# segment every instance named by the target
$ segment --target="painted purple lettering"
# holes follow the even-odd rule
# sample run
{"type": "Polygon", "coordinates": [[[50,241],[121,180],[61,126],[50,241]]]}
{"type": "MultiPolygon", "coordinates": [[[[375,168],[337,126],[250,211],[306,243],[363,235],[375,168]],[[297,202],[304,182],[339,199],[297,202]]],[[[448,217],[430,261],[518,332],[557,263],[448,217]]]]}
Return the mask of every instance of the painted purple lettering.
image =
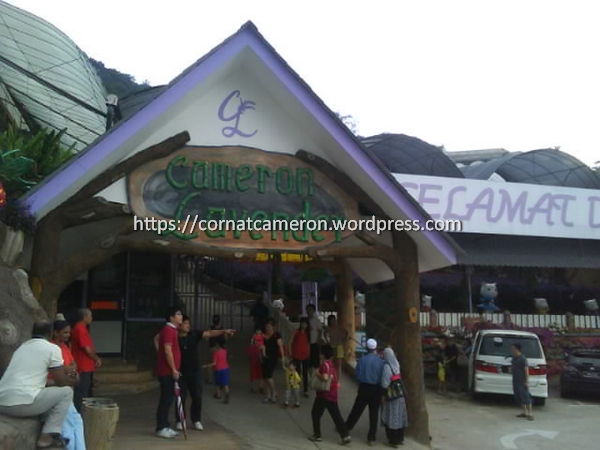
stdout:
{"type": "Polygon", "coordinates": [[[557,194],[553,196],[553,201],[557,208],[561,210],[561,220],[562,224],[569,227],[573,227],[575,223],[567,221],[568,215],[568,206],[569,208],[568,202],[576,200],[575,196],[563,194],[557,194]]]}
{"type": "Polygon", "coordinates": [[[494,217],[490,217],[490,222],[497,223],[504,217],[506,211],[506,217],[511,224],[514,220],[518,212],[519,214],[519,220],[521,224],[525,224],[529,223],[525,215],[528,192],[524,191],[518,196],[517,200],[513,202],[509,192],[505,189],[501,189],[497,192],[500,196],[500,204],[497,215],[494,217]]]}
{"type": "MultiPolygon", "coordinates": [[[[256,135],[258,129],[251,133],[244,133],[239,128],[240,119],[246,110],[255,110],[256,103],[253,101],[243,99],[239,90],[234,90],[223,100],[218,110],[218,116],[221,121],[226,122],[234,122],[234,126],[227,126],[222,129],[223,136],[230,138],[236,135],[247,138],[256,135]],[[226,110],[233,98],[239,98],[239,106],[234,106],[235,110],[232,114],[226,117],[226,110]]],[[[229,108],[230,112],[233,108],[229,108]]]]}
{"type": "Polygon", "coordinates": [[[456,186],[449,191],[448,198],[448,202],[444,216],[444,219],[453,219],[462,220],[467,218],[467,215],[460,215],[454,212],[454,198],[457,192],[467,192],[467,187],[463,186],[456,186]]]}
{"type": "Polygon", "coordinates": [[[554,225],[554,221],[552,219],[552,214],[555,207],[552,194],[546,193],[540,197],[534,206],[528,209],[529,213],[529,218],[528,223],[533,223],[534,219],[537,214],[544,214],[546,217],[546,224],[550,226],[554,225]]]}
{"type": "Polygon", "coordinates": [[[590,228],[600,228],[600,222],[595,222],[596,211],[596,207],[595,203],[600,202],[600,197],[595,196],[591,196],[587,198],[590,203],[589,214],[589,218],[588,223],[590,228]]]}
{"type": "Polygon", "coordinates": [[[472,202],[466,205],[467,209],[467,220],[471,220],[473,215],[476,210],[484,210],[486,213],[486,219],[490,221],[493,205],[494,199],[494,190],[491,188],[487,188],[482,190],[472,202]]]}
{"type": "Polygon", "coordinates": [[[431,197],[427,197],[427,190],[435,190],[440,191],[443,189],[441,185],[428,184],[424,183],[420,185],[418,201],[421,206],[428,212],[432,219],[440,219],[440,213],[432,213],[428,211],[427,204],[439,204],[440,202],[439,198],[431,197]]]}

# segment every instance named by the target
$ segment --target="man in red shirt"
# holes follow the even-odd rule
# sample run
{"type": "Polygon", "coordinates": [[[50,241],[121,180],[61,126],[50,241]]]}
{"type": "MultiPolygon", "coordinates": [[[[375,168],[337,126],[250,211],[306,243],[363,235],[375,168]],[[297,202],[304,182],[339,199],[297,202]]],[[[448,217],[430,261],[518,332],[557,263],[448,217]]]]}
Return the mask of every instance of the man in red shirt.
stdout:
{"type": "Polygon", "coordinates": [[[182,321],[183,316],[181,310],[173,307],[169,309],[166,317],[167,321],[165,326],[159,334],[158,343],[157,366],[157,375],[160,386],[160,399],[156,416],[156,435],[165,438],[173,438],[179,434],[170,427],[168,418],[170,408],[174,400],[174,385],[180,376],[181,355],[178,336],[178,328],[182,321]]]}
{"type": "Polygon", "coordinates": [[[86,308],[79,310],[78,321],[74,326],[71,333],[71,340],[72,352],[79,374],[79,384],[75,387],[74,398],[75,408],[81,413],[82,403],[83,398],[92,397],[93,372],[102,365],[102,361],[97,355],[94,350],[94,346],[87,327],[90,325],[93,319],[91,310],[86,308]]]}

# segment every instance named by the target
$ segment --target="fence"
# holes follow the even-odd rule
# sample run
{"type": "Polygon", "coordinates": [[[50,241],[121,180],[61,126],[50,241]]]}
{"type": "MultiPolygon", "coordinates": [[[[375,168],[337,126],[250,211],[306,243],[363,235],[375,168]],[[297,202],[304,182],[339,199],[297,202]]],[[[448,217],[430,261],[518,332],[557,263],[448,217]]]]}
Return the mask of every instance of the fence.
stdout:
{"type": "MultiPolygon", "coordinates": [[[[317,315],[322,323],[326,325],[327,323],[327,318],[329,315],[333,315],[337,317],[337,311],[319,311],[318,310],[317,315]]],[[[355,325],[357,329],[358,328],[365,325],[366,323],[366,311],[365,313],[364,311],[360,313],[360,322],[357,320],[355,325]]]]}
{"type": "Polygon", "coordinates": [[[527,328],[547,328],[553,326],[565,328],[576,328],[591,329],[600,328],[600,316],[596,315],[562,315],[514,314],[492,313],[485,313],[481,315],[476,313],[450,313],[420,312],[420,322],[421,326],[461,327],[463,324],[463,319],[480,319],[497,324],[511,323],[517,326],[527,328]]]}

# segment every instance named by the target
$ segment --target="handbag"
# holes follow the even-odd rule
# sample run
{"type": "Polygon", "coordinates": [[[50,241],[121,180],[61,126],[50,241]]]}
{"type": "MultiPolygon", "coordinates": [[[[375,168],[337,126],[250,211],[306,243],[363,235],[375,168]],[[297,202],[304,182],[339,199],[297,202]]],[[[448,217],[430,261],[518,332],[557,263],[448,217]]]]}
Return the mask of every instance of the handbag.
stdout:
{"type": "MultiPolygon", "coordinates": [[[[331,387],[332,377],[331,375],[326,382],[317,376],[316,369],[312,376],[310,384],[310,389],[317,391],[330,391],[331,387]]],[[[332,369],[328,363],[328,373],[332,369]]]]}
{"type": "Polygon", "coordinates": [[[390,383],[385,392],[386,400],[394,400],[405,397],[405,389],[403,383],[402,378],[400,374],[393,374],[393,371],[391,376],[390,383]]]}

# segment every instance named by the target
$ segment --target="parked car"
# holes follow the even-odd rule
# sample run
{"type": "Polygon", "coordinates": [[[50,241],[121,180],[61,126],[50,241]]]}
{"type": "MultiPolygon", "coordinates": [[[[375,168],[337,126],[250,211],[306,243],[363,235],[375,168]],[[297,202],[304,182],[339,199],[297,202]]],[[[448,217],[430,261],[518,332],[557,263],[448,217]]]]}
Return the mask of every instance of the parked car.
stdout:
{"type": "Polygon", "coordinates": [[[509,330],[483,330],[478,332],[475,338],[472,352],[469,358],[469,387],[474,397],[481,394],[497,394],[514,395],[512,383],[511,362],[511,345],[520,343],[524,356],[528,359],[529,373],[529,391],[534,401],[538,405],[543,406],[548,396],[547,363],[541,343],[537,335],[529,332],[509,330]]]}
{"type": "Polygon", "coordinates": [[[600,351],[592,349],[576,350],[570,354],[560,379],[560,393],[562,397],[568,397],[574,393],[600,393],[600,351]]]}

